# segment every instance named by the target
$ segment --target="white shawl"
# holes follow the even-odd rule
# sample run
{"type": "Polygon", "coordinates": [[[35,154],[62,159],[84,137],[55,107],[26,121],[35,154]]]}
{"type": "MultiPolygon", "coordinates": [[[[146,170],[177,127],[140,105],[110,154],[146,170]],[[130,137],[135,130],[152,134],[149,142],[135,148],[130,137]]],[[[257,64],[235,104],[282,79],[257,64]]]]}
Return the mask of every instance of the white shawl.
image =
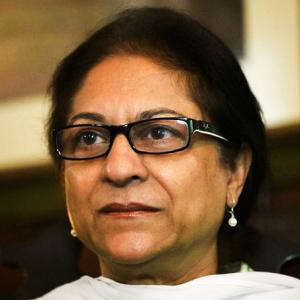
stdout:
{"type": "Polygon", "coordinates": [[[198,300],[202,299],[209,300],[278,300],[286,299],[293,300],[300,300],[300,280],[287,276],[273,273],[261,272],[249,272],[247,273],[235,273],[205,276],[182,284],[173,286],[167,285],[129,285],[119,283],[105,277],[93,278],[84,276],[78,280],[60,287],[40,298],[37,300],[122,300],[198,300]]]}

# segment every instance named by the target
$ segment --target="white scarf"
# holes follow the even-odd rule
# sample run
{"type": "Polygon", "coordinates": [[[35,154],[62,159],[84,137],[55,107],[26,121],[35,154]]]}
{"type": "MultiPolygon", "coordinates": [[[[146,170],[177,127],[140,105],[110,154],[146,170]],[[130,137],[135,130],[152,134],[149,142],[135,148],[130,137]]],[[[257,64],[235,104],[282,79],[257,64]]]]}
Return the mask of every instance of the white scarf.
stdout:
{"type": "Polygon", "coordinates": [[[273,273],[259,272],[250,272],[248,273],[235,273],[205,276],[182,284],[173,286],[163,285],[129,285],[119,283],[105,277],[93,278],[86,276],[72,283],[63,286],[56,289],[42,297],[38,300],[203,300],[201,299],[210,300],[271,300],[300,300],[300,280],[287,276],[273,273]]]}

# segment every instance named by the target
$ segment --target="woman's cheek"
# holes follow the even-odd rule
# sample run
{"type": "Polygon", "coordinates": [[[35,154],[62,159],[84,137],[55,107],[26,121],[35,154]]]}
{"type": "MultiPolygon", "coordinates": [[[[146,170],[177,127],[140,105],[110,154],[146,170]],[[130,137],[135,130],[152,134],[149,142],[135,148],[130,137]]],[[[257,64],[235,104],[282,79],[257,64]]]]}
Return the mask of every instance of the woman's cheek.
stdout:
{"type": "Polygon", "coordinates": [[[83,220],[88,217],[89,211],[89,200],[88,200],[93,189],[93,178],[90,173],[88,168],[80,168],[80,165],[72,164],[66,166],[64,178],[65,178],[65,193],[67,205],[68,213],[72,224],[78,227],[83,220]]]}

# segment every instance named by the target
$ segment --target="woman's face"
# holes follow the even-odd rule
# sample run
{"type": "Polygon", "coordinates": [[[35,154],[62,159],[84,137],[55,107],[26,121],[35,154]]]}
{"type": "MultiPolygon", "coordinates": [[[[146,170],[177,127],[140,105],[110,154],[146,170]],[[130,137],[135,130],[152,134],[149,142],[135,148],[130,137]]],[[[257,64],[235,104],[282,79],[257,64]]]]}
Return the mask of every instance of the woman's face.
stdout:
{"type": "MultiPolygon", "coordinates": [[[[64,178],[68,211],[72,222],[81,240],[99,256],[102,270],[109,268],[109,264],[131,265],[157,261],[162,264],[167,263],[169,258],[178,258],[183,262],[190,259],[195,265],[195,257],[201,258],[214,256],[216,235],[223,218],[226,200],[231,192],[232,172],[221,163],[217,144],[212,140],[205,139],[196,133],[190,148],[180,152],[160,155],[138,154],[132,150],[124,135],[117,136],[108,155],[97,159],[82,161],[65,161],[64,178]]],[[[137,56],[116,56],[105,60],[90,71],[75,98],[69,117],[69,123],[74,124],[92,123],[117,125],[137,121],[143,118],[153,118],[171,116],[185,116],[196,119],[204,119],[200,108],[189,96],[182,76],[158,65],[149,59],[137,56]],[[84,113],[93,113],[94,117],[90,117],[84,113]]]]}

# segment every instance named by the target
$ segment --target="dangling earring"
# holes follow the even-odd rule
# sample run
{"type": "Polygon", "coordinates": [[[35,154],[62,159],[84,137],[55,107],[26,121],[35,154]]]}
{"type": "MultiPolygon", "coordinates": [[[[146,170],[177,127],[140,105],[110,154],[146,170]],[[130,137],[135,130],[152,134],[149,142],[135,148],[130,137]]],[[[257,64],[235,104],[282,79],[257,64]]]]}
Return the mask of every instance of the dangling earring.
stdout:
{"type": "Polygon", "coordinates": [[[77,237],[77,231],[76,233],[75,229],[72,228],[70,232],[70,233],[73,237],[77,237]]]}
{"type": "Polygon", "coordinates": [[[229,226],[234,227],[236,226],[238,222],[236,218],[235,217],[234,213],[235,201],[232,202],[232,207],[228,211],[231,216],[230,217],[228,220],[228,222],[229,226]]]}

